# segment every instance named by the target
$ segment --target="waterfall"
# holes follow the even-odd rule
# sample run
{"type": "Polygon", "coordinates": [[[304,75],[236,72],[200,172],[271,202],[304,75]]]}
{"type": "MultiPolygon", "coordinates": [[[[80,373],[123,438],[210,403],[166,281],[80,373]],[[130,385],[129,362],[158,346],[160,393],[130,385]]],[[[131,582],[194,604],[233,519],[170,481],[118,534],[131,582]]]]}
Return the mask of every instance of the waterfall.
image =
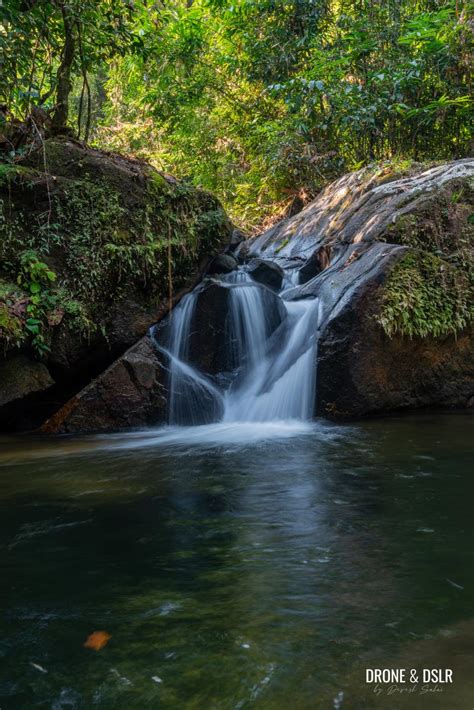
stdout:
{"type": "MultiPolygon", "coordinates": [[[[319,318],[319,305],[316,298],[291,302],[283,300],[284,291],[278,295],[257,283],[242,268],[213,282],[223,287],[227,302],[227,308],[223,333],[229,366],[232,372],[225,377],[203,371],[193,359],[190,343],[196,332],[195,320],[201,292],[200,288],[184,297],[171,314],[166,339],[155,333],[156,344],[169,358],[169,424],[191,425],[215,422],[272,422],[284,420],[310,420],[314,413],[317,334],[319,318]],[[270,307],[276,300],[283,315],[277,327],[270,307]]],[[[285,274],[284,289],[295,284],[294,274],[285,274]]]]}
{"type": "Polygon", "coordinates": [[[168,412],[170,423],[193,425],[204,423],[215,420],[221,412],[223,398],[221,393],[210,381],[188,362],[189,356],[189,334],[196,301],[195,293],[185,296],[171,314],[169,348],[161,348],[169,358],[169,384],[168,412]],[[208,412],[207,416],[203,418],[203,412],[208,412]]]}
{"type": "MultiPolygon", "coordinates": [[[[274,421],[286,419],[308,420],[312,418],[314,406],[315,386],[316,334],[317,328],[318,306],[317,301],[308,301],[285,303],[288,313],[288,318],[285,322],[280,346],[263,353],[262,357],[245,370],[245,379],[226,393],[224,401],[224,421],[274,421]]],[[[249,313],[249,324],[253,320],[249,313]]]]}
{"type": "Polygon", "coordinates": [[[268,324],[266,318],[264,299],[262,297],[261,289],[256,288],[245,279],[241,285],[230,290],[229,315],[229,328],[231,336],[236,344],[236,352],[237,366],[246,366],[249,372],[253,371],[264,358],[268,334],[268,324]]]}

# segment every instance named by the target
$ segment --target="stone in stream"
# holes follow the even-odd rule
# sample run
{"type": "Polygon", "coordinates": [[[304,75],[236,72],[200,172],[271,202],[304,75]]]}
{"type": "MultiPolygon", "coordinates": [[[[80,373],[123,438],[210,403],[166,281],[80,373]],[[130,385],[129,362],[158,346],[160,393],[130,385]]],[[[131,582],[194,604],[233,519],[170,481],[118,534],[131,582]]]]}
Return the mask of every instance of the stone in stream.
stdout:
{"type": "Polygon", "coordinates": [[[207,269],[207,275],[211,275],[224,274],[230,273],[238,268],[238,261],[230,254],[220,254],[213,259],[209,265],[207,269]]]}
{"type": "Polygon", "coordinates": [[[156,349],[148,334],[117,360],[103,373],[69,401],[47,421],[40,427],[43,433],[66,433],[90,431],[109,431],[166,422],[166,364],[162,355],[156,349]]]}
{"type": "Polygon", "coordinates": [[[257,258],[251,260],[248,267],[248,273],[254,280],[270,288],[275,291],[279,291],[281,289],[284,273],[282,268],[274,262],[257,258]]]}
{"type": "MultiPolygon", "coordinates": [[[[165,320],[148,335],[143,338],[77,395],[43,425],[42,431],[47,433],[93,431],[107,431],[129,427],[165,423],[168,419],[169,377],[169,361],[167,355],[156,347],[155,338],[166,349],[170,335],[169,321],[165,320]]],[[[265,316],[265,326],[268,337],[274,332],[286,317],[286,310],[280,298],[266,287],[249,282],[238,285],[224,284],[213,279],[205,279],[194,295],[195,303],[190,324],[186,331],[188,342],[184,344],[185,360],[207,376],[222,376],[235,368],[238,363],[236,352],[238,346],[237,335],[230,327],[229,312],[233,295],[238,289],[246,288],[248,297],[261,299],[265,316]]],[[[193,400],[189,407],[189,419],[180,417],[180,424],[193,424],[193,408],[198,405],[201,412],[200,423],[215,421],[222,415],[220,402],[205,388],[193,389],[192,379],[186,384],[186,378],[182,378],[179,385],[189,390],[176,393],[181,402],[187,397],[193,400]]]]}

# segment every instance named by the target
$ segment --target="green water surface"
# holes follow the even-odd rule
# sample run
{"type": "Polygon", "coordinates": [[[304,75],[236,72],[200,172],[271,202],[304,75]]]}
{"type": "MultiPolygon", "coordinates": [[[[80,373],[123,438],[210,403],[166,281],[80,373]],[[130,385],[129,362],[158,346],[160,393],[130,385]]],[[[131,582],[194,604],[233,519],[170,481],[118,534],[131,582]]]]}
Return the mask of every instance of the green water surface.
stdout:
{"type": "Polygon", "coordinates": [[[472,649],[474,639],[472,529],[474,419],[463,415],[428,415],[385,419],[344,426],[321,423],[292,431],[251,428],[213,427],[85,438],[37,439],[23,436],[0,441],[0,708],[112,708],[269,709],[352,708],[474,708],[472,649]],[[366,667],[453,668],[454,684],[437,691],[377,695],[365,683],[366,667]],[[85,639],[95,630],[106,630],[112,638],[100,652],[84,648],[85,639]]]}

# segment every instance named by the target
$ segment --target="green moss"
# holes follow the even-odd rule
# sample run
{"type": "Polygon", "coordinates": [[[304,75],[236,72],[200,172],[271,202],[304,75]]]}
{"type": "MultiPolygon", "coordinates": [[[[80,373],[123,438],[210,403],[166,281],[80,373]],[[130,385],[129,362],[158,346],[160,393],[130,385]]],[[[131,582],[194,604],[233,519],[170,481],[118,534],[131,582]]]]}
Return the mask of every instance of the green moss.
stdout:
{"type": "Polygon", "coordinates": [[[148,179],[148,188],[152,196],[155,197],[165,194],[165,195],[170,193],[170,184],[161,174],[156,171],[152,170],[149,174],[148,179]]]}
{"type": "Polygon", "coordinates": [[[6,182],[12,175],[16,174],[16,171],[14,166],[10,164],[6,163],[0,163],[0,182],[6,182]]]}
{"type": "Polygon", "coordinates": [[[2,166],[4,181],[0,172],[0,252],[1,274],[15,282],[21,270],[21,253],[31,250],[59,276],[51,291],[58,309],[64,313],[63,324],[85,335],[106,328],[109,309],[122,299],[130,299],[148,310],[169,294],[170,259],[173,290],[181,288],[204,256],[221,247],[230,231],[227,217],[215,198],[190,186],[171,182],[145,164],[89,150],[68,141],[48,141],[46,163],[42,152],[32,156],[27,166],[2,166]],[[10,180],[22,172],[22,180],[10,180]]]}
{"type": "Polygon", "coordinates": [[[98,330],[98,325],[92,320],[85,304],[80,301],[72,299],[67,291],[63,290],[58,293],[58,300],[63,311],[66,322],[69,328],[78,333],[84,338],[88,338],[98,330]]]}
{"type": "Polygon", "coordinates": [[[37,175],[36,171],[28,167],[9,163],[0,163],[0,185],[8,183],[14,180],[19,180],[24,181],[31,180],[37,175]]]}
{"type": "Polygon", "coordinates": [[[20,319],[12,315],[7,305],[7,304],[0,302],[0,338],[10,344],[17,345],[23,340],[23,325],[20,319]]]}
{"type": "Polygon", "coordinates": [[[469,325],[472,318],[472,309],[474,224],[470,216],[474,209],[474,181],[470,178],[459,178],[448,183],[431,198],[418,207],[414,212],[402,215],[387,230],[383,238],[388,242],[409,247],[410,251],[394,269],[385,285],[378,319],[387,334],[391,336],[398,333],[412,337],[444,336],[458,333],[469,325]]]}
{"type": "Polygon", "coordinates": [[[380,313],[376,318],[390,337],[398,333],[412,337],[444,336],[458,333],[468,326],[473,317],[472,304],[472,289],[465,273],[448,264],[437,256],[419,251],[410,252],[396,265],[385,284],[380,313]]]}
{"type": "Polygon", "coordinates": [[[285,238],[275,251],[275,254],[277,254],[285,248],[288,244],[290,240],[290,237],[286,237],[288,238],[285,238]]]}

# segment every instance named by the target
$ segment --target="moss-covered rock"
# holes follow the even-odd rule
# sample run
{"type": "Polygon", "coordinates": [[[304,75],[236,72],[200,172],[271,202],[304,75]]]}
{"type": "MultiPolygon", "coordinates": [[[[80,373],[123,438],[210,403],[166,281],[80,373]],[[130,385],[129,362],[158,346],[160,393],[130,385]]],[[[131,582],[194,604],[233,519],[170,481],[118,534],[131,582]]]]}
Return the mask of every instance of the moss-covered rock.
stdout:
{"type": "Polygon", "coordinates": [[[380,300],[381,306],[376,318],[390,337],[399,334],[411,337],[417,336],[422,338],[455,335],[463,331],[471,322],[473,314],[472,289],[467,276],[463,271],[447,263],[435,255],[421,251],[409,252],[393,269],[386,282],[380,300]]]}
{"type": "Polygon", "coordinates": [[[474,177],[465,178],[451,181],[411,212],[403,215],[387,229],[383,237],[386,242],[410,247],[410,252],[395,266],[386,283],[381,298],[381,308],[376,318],[390,337],[397,334],[413,337],[435,337],[460,334],[473,320],[474,250],[474,177]]]}
{"type": "Polygon", "coordinates": [[[143,162],[91,149],[68,138],[47,141],[44,147],[24,157],[19,164],[0,164],[0,346],[7,357],[19,346],[32,357],[41,358],[58,381],[76,379],[80,387],[140,338],[182,292],[194,284],[211,256],[219,252],[230,239],[231,225],[219,202],[211,195],[161,174],[143,162]]]}

